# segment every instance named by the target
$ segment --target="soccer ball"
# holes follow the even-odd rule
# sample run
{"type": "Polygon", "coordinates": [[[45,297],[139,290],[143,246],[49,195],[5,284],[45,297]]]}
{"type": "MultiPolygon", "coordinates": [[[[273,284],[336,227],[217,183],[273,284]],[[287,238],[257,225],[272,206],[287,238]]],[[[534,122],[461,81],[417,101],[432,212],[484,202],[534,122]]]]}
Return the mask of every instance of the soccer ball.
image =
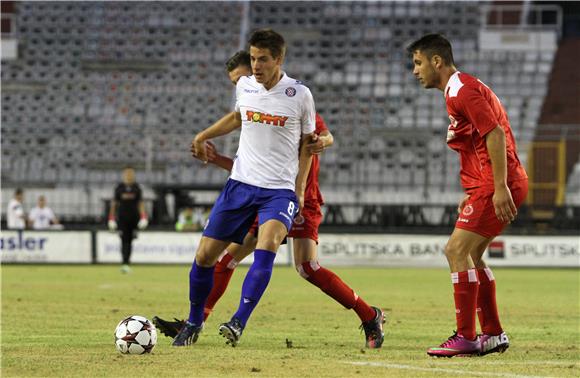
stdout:
{"type": "Polygon", "coordinates": [[[115,332],[115,344],[118,351],[124,354],[139,354],[150,353],[156,344],[157,340],[157,332],[155,327],[146,317],[135,315],[123,319],[117,326],[115,332]]]}

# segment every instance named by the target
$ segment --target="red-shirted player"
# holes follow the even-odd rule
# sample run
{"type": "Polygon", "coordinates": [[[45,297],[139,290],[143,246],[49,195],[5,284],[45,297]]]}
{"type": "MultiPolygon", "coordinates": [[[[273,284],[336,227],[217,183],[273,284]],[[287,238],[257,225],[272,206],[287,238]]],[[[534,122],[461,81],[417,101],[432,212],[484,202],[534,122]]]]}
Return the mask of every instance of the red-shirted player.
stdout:
{"type": "Polygon", "coordinates": [[[443,36],[429,33],[409,46],[414,65],[413,73],[425,88],[436,88],[444,92],[450,123],[447,135],[447,145],[459,153],[461,168],[460,172],[461,184],[466,194],[458,206],[459,215],[453,232],[447,244],[445,252],[451,271],[456,311],[457,332],[438,347],[430,348],[427,353],[432,356],[449,357],[460,355],[484,355],[489,353],[505,351],[509,346],[509,341],[501,326],[497,309],[494,276],[481,257],[488,245],[516,216],[517,209],[526,197],[528,188],[527,175],[517,156],[515,142],[505,110],[497,97],[490,88],[474,77],[458,71],[454,64],[451,45],[443,36]],[[477,312],[482,334],[477,336],[475,322],[477,312]]]}
{"type": "MultiPolygon", "coordinates": [[[[383,327],[384,313],[380,308],[370,306],[361,298],[333,272],[320,266],[317,260],[318,229],[322,219],[321,207],[323,200],[319,187],[318,178],[320,165],[318,155],[327,147],[333,145],[333,138],[322,118],[316,114],[316,139],[306,147],[313,155],[312,163],[306,186],[303,211],[296,217],[288,236],[293,238],[294,265],[301,276],[348,309],[353,309],[361,320],[365,332],[366,346],[370,348],[380,348],[384,339],[383,327]]],[[[245,237],[243,245],[233,243],[229,245],[215,267],[214,276],[214,284],[205,304],[205,321],[215,305],[224,293],[236,266],[255,249],[257,240],[258,219],[245,237]]],[[[251,75],[250,56],[246,51],[239,51],[226,64],[231,81],[236,84],[240,76],[251,75]]],[[[227,170],[232,170],[233,162],[231,158],[218,154],[213,144],[207,142],[207,161],[227,170]]],[[[173,338],[183,323],[178,320],[172,323],[154,316],[153,320],[162,333],[173,338]]]]}

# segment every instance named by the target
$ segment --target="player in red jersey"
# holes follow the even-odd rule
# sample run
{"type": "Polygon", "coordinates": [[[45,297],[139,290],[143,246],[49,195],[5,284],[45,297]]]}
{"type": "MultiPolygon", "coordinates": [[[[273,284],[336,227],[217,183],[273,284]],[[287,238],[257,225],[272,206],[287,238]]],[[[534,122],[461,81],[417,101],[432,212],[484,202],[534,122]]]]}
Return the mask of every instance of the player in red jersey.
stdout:
{"type": "MultiPolygon", "coordinates": [[[[295,219],[288,237],[292,237],[295,266],[300,275],[345,307],[354,310],[361,320],[365,332],[366,346],[370,348],[380,348],[384,339],[383,325],[384,321],[384,313],[380,308],[370,306],[361,298],[333,272],[320,266],[317,260],[318,229],[322,219],[321,207],[323,200],[319,187],[318,176],[320,165],[318,156],[326,148],[333,144],[333,138],[322,118],[317,113],[316,118],[315,140],[306,147],[313,155],[312,164],[307,180],[303,210],[295,219]]],[[[206,301],[204,312],[204,321],[209,316],[217,302],[225,292],[235,268],[239,262],[252,253],[256,246],[258,225],[257,220],[246,236],[242,245],[231,243],[220,257],[214,271],[214,285],[206,301]]],[[[249,52],[239,51],[226,64],[230,80],[235,85],[240,77],[252,74],[249,52]]],[[[206,142],[208,161],[228,171],[232,169],[233,160],[218,153],[211,142],[206,142]]],[[[173,338],[182,325],[182,321],[167,321],[155,316],[153,320],[161,332],[173,338]]],[[[230,330],[223,330],[235,335],[228,342],[235,347],[240,337],[230,330]]],[[[192,154],[196,156],[193,149],[192,154]]]]}
{"type": "Polygon", "coordinates": [[[454,64],[451,45],[442,35],[428,34],[413,43],[407,48],[413,59],[414,68],[413,73],[424,88],[436,88],[444,92],[450,123],[447,135],[447,145],[459,153],[461,184],[466,194],[458,206],[459,216],[445,250],[450,269],[454,292],[457,326],[457,332],[438,347],[430,348],[427,353],[432,356],[449,357],[460,355],[480,355],[505,351],[509,345],[509,341],[501,326],[497,309],[494,276],[481,257],[489,244],[517,215],[517,209],[524,201],[528,188],[527,175],[517,156],[515,142],[505,110],[492,90],[475,77],[459,72],[454,64]],[[476,312],[482,331],[481,336],[476,334],[476,312]]]}

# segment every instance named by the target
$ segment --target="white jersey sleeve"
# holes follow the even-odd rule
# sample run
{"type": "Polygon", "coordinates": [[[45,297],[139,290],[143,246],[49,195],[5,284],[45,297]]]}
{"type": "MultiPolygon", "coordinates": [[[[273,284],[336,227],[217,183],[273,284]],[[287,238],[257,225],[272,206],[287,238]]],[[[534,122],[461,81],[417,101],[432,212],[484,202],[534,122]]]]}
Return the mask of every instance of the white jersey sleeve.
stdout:
{"type": "Polygon", "coordinates": [[[240,94],[242,86],[241,84],[244,79],[245,81],[246,76],[241,76],[236,84],[236,100],[234,110],[236,112],[240,112],[240,107],[239,102],[240,98],[240,94]]]}
{"type": "Polygon", "coordinates": [[[309,89],[305,87],[304,98],[302,102],[302,115],[301,119],[302,129],[302,134],[310,134],[314,132],[316,128],[316,114],[314,100],[312,95],[309,89]]]}

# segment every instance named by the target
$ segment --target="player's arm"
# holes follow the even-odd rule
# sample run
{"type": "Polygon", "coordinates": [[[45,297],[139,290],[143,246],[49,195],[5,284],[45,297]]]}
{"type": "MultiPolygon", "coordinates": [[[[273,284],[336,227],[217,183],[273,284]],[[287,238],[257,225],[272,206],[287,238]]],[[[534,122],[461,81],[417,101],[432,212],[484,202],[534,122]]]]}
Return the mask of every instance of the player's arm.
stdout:
{"type": "Polygon", "coordinates": [[[304,205],[304,195],[308,176],[310,171],[312,160],[312,154],[306,149],[307,144],[311,142],[315,133],[307,134],[302,136],[300,144],[299,157],[299,161],[298,172],[295,183],[295,192],[299,202],[299,206],[300,212],[304,205]]]}
{"type": "Polygon", "coordinates": [[[324,149],[329,147],[333,145],[334,141],[333,135],[331,134],[329,130],[325,130],[318,135],[316,134],[313,135],[312,141],[307,144],[306,147],[309,153],[316,155],[318,155],[322,153],[324,149]]]}
{"type": "Polygon", "coordinates": [[[116,215],[118,204],[117,200],[116,199],[112,199],[110,205],[109,213],[108,218],[108,226],[109,230],[114,231],[117,229],[116,215]]]}
{"type": "Polygon", "coordinates": [[[513,201],[510,190],[507,185],[507,174],[506,139],[504,130],[498,123],[493,111],[489,103],[483,96],[480,91],[473,87],[465,87],[461,89],[459,105],[470,122],[485,141],[489,156],[491,161],[494,183],[494,189],[493,202],[497,218],[501,221],[507,223],[513,220],[517,213],[517,209],[513,201]]]}
{"type": "Polygon", "coordinates": [[[206,129],[197,134],[192,142],[191,147],[192,155],[207,163],[208,161],[206,154],[206,147],[205,142],[211,139],[227,134],[240,127],[241,127],[241,114],[238,112],[231,112],[206,129]]]}
{"type": "Polygon", "coordinates": [[[506,145],[506,140],[505,133],[502,127],[498,125],[485,136],[486,144],[491,161],[494,181],[494,193],[492,201],[494,205],[496,216],[503,222],[507,223],[514,220],[517,213],[517,209],[514,202],[507,184],[507,168],[506,145]]]}
{"type": "Polygon", "coordinates": [[[148,216],[146,211],[144,202],[142,198],[142,192],[140,188],[139,188],[137,192],[138,198],[138,210],[140,215],[140,219],[137,226],[141,230],[142,230],[148,227],[148,216]]]}
{"type": "Polygon", "coordinates": [[[213,143],[209,141],[206,141],[206,151],[207,161],[215,165],[228,171],[232,171],[234,161],[229,157],[222,155],[218,153],[217,149],[213,143]]]}
{"type": "Polygon", "coordinates": [[[110,207],[108,217],[108,227],[110,231],[115,231],[117,228],[116,216],[118,207],[119,205],[119,201],[121,200],[121,196],[119,186],[117,186],[114,191],[113,199],[112,199],[110,203],[110,207]]]}

